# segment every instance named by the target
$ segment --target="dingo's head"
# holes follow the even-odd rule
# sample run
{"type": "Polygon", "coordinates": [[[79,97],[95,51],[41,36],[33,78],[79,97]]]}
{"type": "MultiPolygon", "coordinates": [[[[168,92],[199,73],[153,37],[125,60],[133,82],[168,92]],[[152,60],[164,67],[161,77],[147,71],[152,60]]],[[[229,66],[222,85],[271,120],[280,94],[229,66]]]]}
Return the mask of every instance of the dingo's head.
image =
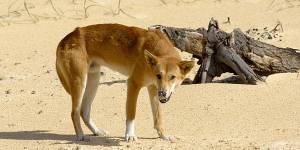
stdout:
{"type": "Polygon", "coordinates": [[[155,83],[157,90],[157,95],[161,103],[166,103],[170,98],[176,87],[181,84],[183,80],[187,74],[193,67],[195,63],[193,62],[195,61],[182,61],[172,57],[166,58],[160,58],[151,54],[149,51],[145,50],[144,53],[146,60],[148,64],[151,68],[153,72],[154,78],[156,79],[156,83],[155,83]]]}

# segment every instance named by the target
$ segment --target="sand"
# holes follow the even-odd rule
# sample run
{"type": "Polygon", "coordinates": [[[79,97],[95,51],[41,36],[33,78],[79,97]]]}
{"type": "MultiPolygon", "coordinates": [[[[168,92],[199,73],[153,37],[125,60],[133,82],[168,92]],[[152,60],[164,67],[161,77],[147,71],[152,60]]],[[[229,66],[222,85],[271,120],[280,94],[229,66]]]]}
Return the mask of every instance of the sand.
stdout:
{"type": "MultiPolygon", "coordinates": [[[[175,144],[158,139],[153,126],[150,104],[146,90],[141,91],[138,101],[136,124],[136,133],[139,139],[137,142],[128,143],[124,141],[125,121],[126,77],[125,77],[104,67],[99,89],[92,108],[92,117],[99,128],[104,129],[109,133],[109,137],[90,137],[90,142],[79,142],[75,140],[74,131],[70,116],[71,104],[70,96],[65,92],[58,79],[55,68],[55,57],[56,47],[59,41],[76,27],[99,23],[119,23],[146,28],[151,25],[160,24],[171,26],[196,28],[206,26],[211,17],[218,19],[222,28],[229,32],[234,28],[239,27],[244,31],[251,28],[273,28],[279,20],[283,24],[284,32],[280,33],[283,37],[264,41],[278,46],[300,48],[299,29],[300,19],[300,2],[296,0],[287,1],[283,0],[238,0],[219,1],[200,0],[195,2],[191,1],[178,1],[165,0],[166,4],[159,0],[145,0],[141,1],[123,0],[121,4],[121,9],[135,18],[130,17],[122,13],[114,16],[109,9],[117,10],[117,1],[101,0],[94,0],[102,7],[90,7],[87,12],[89,16],[85,19],[78,19],[83,16],[81,7],[83,1],[76,1],[77,5],[71,4],[71,0],[67,2],[53,0],[56,7],[65,12],[65,17],[53,19],[42,19],[35,23],[31,23],[30,19],[24,10],[20,17],[0,17],[0,141],[0,149],[58,149],[62,150],[81,149],[186,149],[281,149],[300,149],[300,77],[295,73],[275,74],[268,77],[266,82],[258,85],[225,84],[215,83],[200,85],[186,85],[180,86],[172,97],[171,101],[163,105],[163,120],[167,133],[177,138],[175,144]],[[222,24],[227,17],[231,17],[231,24],[222,24]],[[80,10],[75,14],[74,9],[80,10]]],[[[46,1],[36,1],[27,1],[31,13],[42,15],[57,16],[46,1]]],[[[0,3],[0,14],[5,15],[11,1],[5,0],[0,3]]],[[[18,1],[11,9],[24,9],[23,1],[18,1]]],[[[81,123],[86,134],[92,133],[81,123]]],[[[189,59],[189,55],[181,53],[184,58],[189,59]]],[[[197,68],[189,75],[193,77],[197,68]]]]}

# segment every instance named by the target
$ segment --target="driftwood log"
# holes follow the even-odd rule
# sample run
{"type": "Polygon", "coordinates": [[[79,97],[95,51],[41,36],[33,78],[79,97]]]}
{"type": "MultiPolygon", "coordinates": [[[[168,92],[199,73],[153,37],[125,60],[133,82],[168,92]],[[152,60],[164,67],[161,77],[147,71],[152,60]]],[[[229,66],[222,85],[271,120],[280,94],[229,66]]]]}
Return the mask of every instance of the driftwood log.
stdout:
{"type": "Polygon", "coordinates": [[[151,29],[159,29],[169,38],[178,49],[193,54],[193,57],[198,58],[198,64],[201,65],[194,79],[193,83],[200,83],[211,82],[214,77],[219,76],[223,73],[228,72],[238,74],[240,78],[245,82],[243,83],[255,84],[258,80],[262,80],[259,76],[267,76],[275,73],[296,72],[300,70],[300,55],[299,50],[290,48],[281,48],[254,39],[246,35],[239,29],[234,29],[232,33],[227,33],[219,29],[219,26],[216,20],[212,19],[211,20],[208,27],[208,30],[204,28],[193,29],[169,27],[160,25],[155,25],[148,28],[151,29]]]}

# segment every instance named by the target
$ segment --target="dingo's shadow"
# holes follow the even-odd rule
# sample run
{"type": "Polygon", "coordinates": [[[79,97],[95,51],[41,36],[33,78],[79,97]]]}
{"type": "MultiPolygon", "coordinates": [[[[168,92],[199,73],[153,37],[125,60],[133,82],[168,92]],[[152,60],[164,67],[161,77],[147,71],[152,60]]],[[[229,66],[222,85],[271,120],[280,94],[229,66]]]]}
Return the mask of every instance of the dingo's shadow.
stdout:
{"type": "Polygon", "coordinates": [[[19,140],[47,140],[64,141],[62,142],[53,143],[56,144],[73,144],[75,143],[81,145],[88,145],[114,146],[121,146],[119,141],[123,141],[118,137],[107,137],[93,136],[89,136],[90,140],[88,141],[76,141],[75,135],[65,135],[61,134],[51,133],[49,131],[43,130],[37,130],[35,131],[25,131],[5,132],[0,132],[0,139],[19,140]]]}
{"type": "Polygon", "coordinates": [[[115,81],[102,82],[98,83],[101,85],[103,84],[106,85],[111,86],[112,84],[121,83],[125,83],[128,81],[124,80],[113,80],[115,81]]]}

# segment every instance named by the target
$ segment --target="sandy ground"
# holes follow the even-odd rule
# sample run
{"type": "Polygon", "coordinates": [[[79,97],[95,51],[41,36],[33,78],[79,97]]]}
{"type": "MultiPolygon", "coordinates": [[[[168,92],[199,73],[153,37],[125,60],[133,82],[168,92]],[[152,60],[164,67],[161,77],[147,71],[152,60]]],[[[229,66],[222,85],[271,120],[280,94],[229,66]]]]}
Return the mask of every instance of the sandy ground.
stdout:
{"type": "MultiPolygon", "coordinates": [[[[285,28],[281,38],[265,41],[278,46],[300,48],[300,27],[300,2],[296,0],[287,1],[283,0],[239,0],[217,1],[201,0],[189,3],[178,0],[176,1],[166,0],[166,5],[158,0],[145,0],[141,1],[123,0],[120,8],[136,18],[132,18],[122,13],[118,15],[112,15],[110,9],[116,10],[117,1],[94,0],[103,7],[92,7],[88,9],[89,18],[85,19],[68,19],[72,17],[83,16],[82,11],[75,15],[75,12],[65,10],[80,10],[83,3],[78,0],[76,5],[56,0],[52,2],[64,12],[66,17],[57,20],[49,19],[43,19],[35,23],[28,23],[29,18],[23,10],[21,17],[0,17],[0,140],[0,149],[6,150],[13,149],[153,149],[267,149],[300,149],[300,80],[295,73],[277,74],[268,77],[266,83],[257,85],[221,84],[189,85],[180,86],[177,90],[171,101],[163,105],[164,125],[168,134],[173,135],[177,138],[175,144],[158,139],[153,126],[150,104],[146,90],[142,90],[138,102],[136,125],[136,133],[139,139],[136,143],[126,143],[123,138],[125,127],[125,118],[126,78],[119,74],[104,68],[97,95],[95,99],[92,111],[92,117],[99,127],[109,132],[109,137],[91,137],[90,142],[76,142],[70,116],[71,104],[70,98],[63,89],[57,77],[54,64],[56,47],[59,41],[76,27],[99,23],[119,23],[146,28],[151,25],[158,24],[181,27],[188,27],[195,28],[207,25],[211,16],[222,22],[226,21],[227,16],[231,18],[231,24],[220,24],[225,31],[231,31],[234,27],[239,27],[244,31],[250,28],[273,28],[279,20],[285,28]]],[[[37,1],[27,1],[32,13],[43,15],[56,15],[48,3],[37,1]]],[[[0,13],[5,15],[7,8],[12,1],[2,0],[0,4],[0,13]]],[[[11,9],[24,9],[23,1],[17,1],[11,9]]],[[[87,128],[83,125],[86,134],[91,134],[87,128]]],[[[183,54],[184,58],[189,59],[188,55],[183,54]]],[[[196,68],[191,75],[195,74],[196,68]]]]}

